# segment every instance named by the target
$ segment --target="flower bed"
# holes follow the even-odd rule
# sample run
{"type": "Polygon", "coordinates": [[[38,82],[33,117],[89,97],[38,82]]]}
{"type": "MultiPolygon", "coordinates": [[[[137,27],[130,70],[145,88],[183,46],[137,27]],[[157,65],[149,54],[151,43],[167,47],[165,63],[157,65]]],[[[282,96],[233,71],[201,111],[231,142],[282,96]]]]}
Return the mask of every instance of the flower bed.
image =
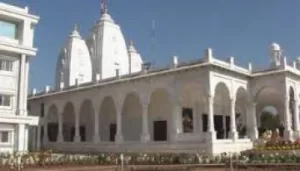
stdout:
{"type": "MultiPolygon", "coordinates": [[[[225,153],[218,156],[211,157],[202,155],[199,153],[185,153],[181,154],[173,153],[123,153],[123,161],[125,166],[141,166],[154,165],[159,166],[189,165],[206,166],[211,165],[221,167],[233,162],[235,165],[264,164],[287,164],[300,163],[300,149],[298,154],[297,152],[290,150],[285,150],[291,153],[283,153],[268,151],[268,155],[261,150],[254,149],[252,150],[245,151],[238,155],[234,155],[230,156],[225,153]]],[[[47,152],[31,153],[21,155],[17,153],[11,154],[4,154],[0,155],[0,170],[4,170],[2,168],[15,168],[19,166],[23,168],[52,168],[78,166],[111,166],[120,165],[121,161],[121,153],[102,153],[98,155],[65,154],[52,153],[51,151],[47,151],[47,152]]]]}
{"type": "MultiPolygon", "coordinates": [[[[42,167],[72,165],[83,165],[81,166],[90,165],[88,166],[97,165],[115,165],[121,163],[120,154],[118,153],[102,153],[98,155],[91,155],[69,154],[58,154],[47,151],[49,152],[31,153],[21,155],[16,153],[12,154],[6,154],[0,155],[0,167],[16,167],[18,163],[22,163],[22,167],[42,167]]],[[[228,162],[231,158],[225,154],[218,156],[210,157],[201,155],[198,153],[191,154],[159,153],[125,153],[123,159],[124,165],[167,165],[190,164],[220,164],[228,162]]],[[[243,157],[235,155],[233,158],[241,160],[243,157]]]]}

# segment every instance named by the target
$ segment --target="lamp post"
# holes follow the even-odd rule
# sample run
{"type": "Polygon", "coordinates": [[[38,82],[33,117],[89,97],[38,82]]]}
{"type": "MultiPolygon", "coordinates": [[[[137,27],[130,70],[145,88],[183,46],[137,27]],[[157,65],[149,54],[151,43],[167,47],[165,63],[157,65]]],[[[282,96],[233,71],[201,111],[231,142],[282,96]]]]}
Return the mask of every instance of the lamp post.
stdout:
{"type": "Polygon", "coordinates": [[[124,157],[123,153],[120,154],[121,166],[121,171],[124,171],[124,157]]]}

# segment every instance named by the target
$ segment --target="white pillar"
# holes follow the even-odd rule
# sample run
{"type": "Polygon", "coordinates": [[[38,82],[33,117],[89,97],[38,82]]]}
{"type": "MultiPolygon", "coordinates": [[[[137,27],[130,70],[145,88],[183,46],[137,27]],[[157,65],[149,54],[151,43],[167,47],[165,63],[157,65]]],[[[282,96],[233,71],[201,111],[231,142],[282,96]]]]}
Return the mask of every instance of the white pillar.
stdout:
{"type": "Polygon", "coordinates": [[[25,69],[24,84],[24,94],[23,98],[25,99],[23,99],[24,107],[23,105],[24,109],[24,115],[26,116],[28,115],[27,106],[28,89],[29,73],[29,58],[26,58],[25,63],[26,63],[25,65],[25,69]]]}
{"type": "Polygon", "coordinates": [[[24,133],[23,138],[24,136],[23,145],[23,151],[26,152],[28,151],[28,144],[29,130],[29,125],[25,124],[24,129],[24,133]]]}
{"type": "Polygon", "coordinates": [[[24,113],[26,109],[25,102],[24,103],[25,95],[25,88],[26,70],[26,55],[23,55],[22,53],[21,58],[19,65],[19,74],[18,76],[19,82],[18,86],[19,84],[18,91],[19,89],[18,100],[18,107],[17,111],[18,115],[24,115],[24,113]]]}
{"type": "Polygon", "coordinates": [[[250,105],[251,112],[250,113],[252,117],[250,118],[252,118],[252,122],[251,135],[251,139],[253,140],[257,140],[258,138],[257,122],[256,106],[256,103],[254,102],[253,101],[250,105]]]}
{"type": "Polygon", "coordinates": [[[79,142],[81,141],[80,132],[80,115],[79,111],[74,111],[75,113],[75,129],[74,142],[79,142]]]}
{"type": "Polygon", "coordinates": [[[37,143],[36,147],[36,151],[40,151],[41,149],[41,127],[39,124],[37,127],[37,137],[36,142],[37,140],[36,145],[37,143]]]}
{"type": "Polygon", "coordinates": [[[295,126],[295,138],[300,138],[300,129],[299,114],[299,102],[296,98],[294,105],[294,120],[295,124],[294,122],[295,126]]]}
{"type": "Polygon", "coordinates": [[[148,112],[149,100],[147,99],[142,101],[142,131],[141,138],[140,138],[142,143],[145,143],[150,141],[149,127],[148,122],[148,112]]]}
{"type": "Polygon", "coordinates": [[[26,133],[28,133],[28,131],[26,131],[26,125],[24,124],[18,124],[17,137],[18,137],[17,140],[18,145],[17,146],[17,151],[22,152],[23,152],[28,149],[26,147],[27,143],[26,141],[27,139],[26,133]]]}
{"type": "Polygon", "coordinates": [[[213,110],[214,106],[214,97],[210,95],[209,94],[207,98],[208,106],[208,127],[206,139],[208,142],[212,142],[212,141],[216,140],[216,134],[214,126],[214,108],[213,110]]]}
{"type": "Polygon", "coordinates": [[[63,113],[59,112],[61,113],[58,113],[58,129],[57,142],[64,142],[63,131],[63,115],[62,117],[63,113]]]}
{"type": "Polygon", "coordinates": [[[44,119],[44,126],[43,141],[43,147],[45,147],[45,146],[48,142],[48,124],[47,120],[44,119]]]}
{"type": "Polygon", "coordinates": [[[172,117],[171,115],[172,121],[172,129],[170,137],[172,142],[178,141],[180,139],[180,135],[181,135],[183,130],[182,125],[181,107],[179,101],[177,94],[172,96],[172,105],[171,103],[172,109],[172,117]]]}
{"type": "Polygon", "coordinates": [[[28,142],[30,143],[30,150],[32,151],[36,151],[37,145],[37,140],[36,142],[37,138],[37,132],[38,126],[34,126],[29,129],[31,129],[30,133],[31,131],[32,137],[30,140],[32,142],[28,142]]]}
{"type": "Polygon", "coordinates": [[[231,139],[235,141],[236,140],[238,139],[238,134],[236,128],[236,119],[235,114],[236,116],[235,111],[235,102],[236,102],[234,98],[230,100],[231,104],[230,102],[230,134],[229,134],[231,139]]]}
{"type": "Polygon", "coordinates": [[[98,108],[97,106],[96,109],[94,113],[94,130],[93,141],[95,144],[99,143],[101,139],[100,140],[99,129],[99,111],[97,110],[98,108]]]}
{"type": "Polygon", "coordinates": [[[290,100],[288,95],[286,95],[285,98],[285,123],[284,138],[287,140],[292,140],[293,137],[293,133],[291,127],[291,117],[289,107],[289,100],[290,100]]]}
{"type": "Polygon", "coordinates": [[[122,143],[124,140],[122,130],[122,107],[121,105],[117,105],[116,111],[117,123],[117,132],[115,138],[116,143],[122,143]]]}
{"type": "Polygon", "coordinates": [[[223,138],[226,139],[227,139],[227,133],[226,128],[227,130],[226,123],[226,117],[227,115],[223,113],[222,116],[222,120],[224,133],[223,138]]]}
{"type": "Polygon", "coordinates": [[[193,107],[193,133],[199,133],[199,125],[198,124],[199,117],[198,113],[199,115],[198,109],[197,102],[194,102],[193,107]]]}

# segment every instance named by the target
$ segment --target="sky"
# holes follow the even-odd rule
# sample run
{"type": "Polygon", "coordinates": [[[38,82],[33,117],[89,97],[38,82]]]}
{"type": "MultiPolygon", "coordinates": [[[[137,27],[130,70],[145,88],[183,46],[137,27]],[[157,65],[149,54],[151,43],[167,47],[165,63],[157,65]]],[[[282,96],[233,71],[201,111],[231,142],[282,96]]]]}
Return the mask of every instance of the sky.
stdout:
{"type": "MultiPolygon", "coordinates": [[[[144,61],[153,63],[155,67],[165,66],[171,63],[172,56],[177,55],[180,61],[187,61],[202,58],[204,49],[210,47],[214,50],[214,56],[225,61],[231,56],[235,56],[235,63],[247,67],[248,60],[252,62],[254,68],[267,67],[270,59],[268,50],[271,43],[276,42],[280,44],[290,63],[300,55],[300,9],[299,11],[300,1],[264,0],[253,0],[249,1],[233,0],[115,0],[107,0],[109,12],[116,23],[120,25],[126,40],[133,40],[136,48],[142,56],[144,61]],[[155,48],[151,51],[151,32],[153,19],[155,23],[155,48]]],[[[74,24],[78,25],[82,37],[86,37],[90,28],[100,18],[100,0],[0,0],[7,3],[20,6],[28,6],[31,13],[41,17],[35,31],[35,45],[38,49],[38,54],[31,60],[29,88],[36,88],[41,92],[46,84],[54,87],[56,63],[59,52],[73,28],[74,24]]]]}

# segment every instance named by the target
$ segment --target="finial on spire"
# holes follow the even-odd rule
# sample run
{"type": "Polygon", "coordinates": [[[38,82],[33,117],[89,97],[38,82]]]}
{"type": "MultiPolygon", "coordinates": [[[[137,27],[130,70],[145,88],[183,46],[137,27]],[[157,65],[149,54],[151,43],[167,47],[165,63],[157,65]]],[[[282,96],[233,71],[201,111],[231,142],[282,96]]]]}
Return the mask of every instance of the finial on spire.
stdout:
{"type": "Polygon", "coordinates": [[[74,27],[72,32],[70,36],[73,37],[80,37],[80,35],[78,31],[78,27],[77,24],[74,24],[74,27]]]}
{"type": "Polygon", "coordinates": [[[108,10],[107,8],[107,4],[106,0],[101,0],[101,14],[106,14],[108,10]]]}
{"type": "Polygon", "coordinates": [[[77,24],[74,24],[73,32],[74,31],[78,31],[78,27],[77,24]]]}
{"type": "Polygon", "coordinates": [[[134,44],[133,45],[133,40],[130,40],[129,42],[129,46],[133,46],[134,44]]]}

